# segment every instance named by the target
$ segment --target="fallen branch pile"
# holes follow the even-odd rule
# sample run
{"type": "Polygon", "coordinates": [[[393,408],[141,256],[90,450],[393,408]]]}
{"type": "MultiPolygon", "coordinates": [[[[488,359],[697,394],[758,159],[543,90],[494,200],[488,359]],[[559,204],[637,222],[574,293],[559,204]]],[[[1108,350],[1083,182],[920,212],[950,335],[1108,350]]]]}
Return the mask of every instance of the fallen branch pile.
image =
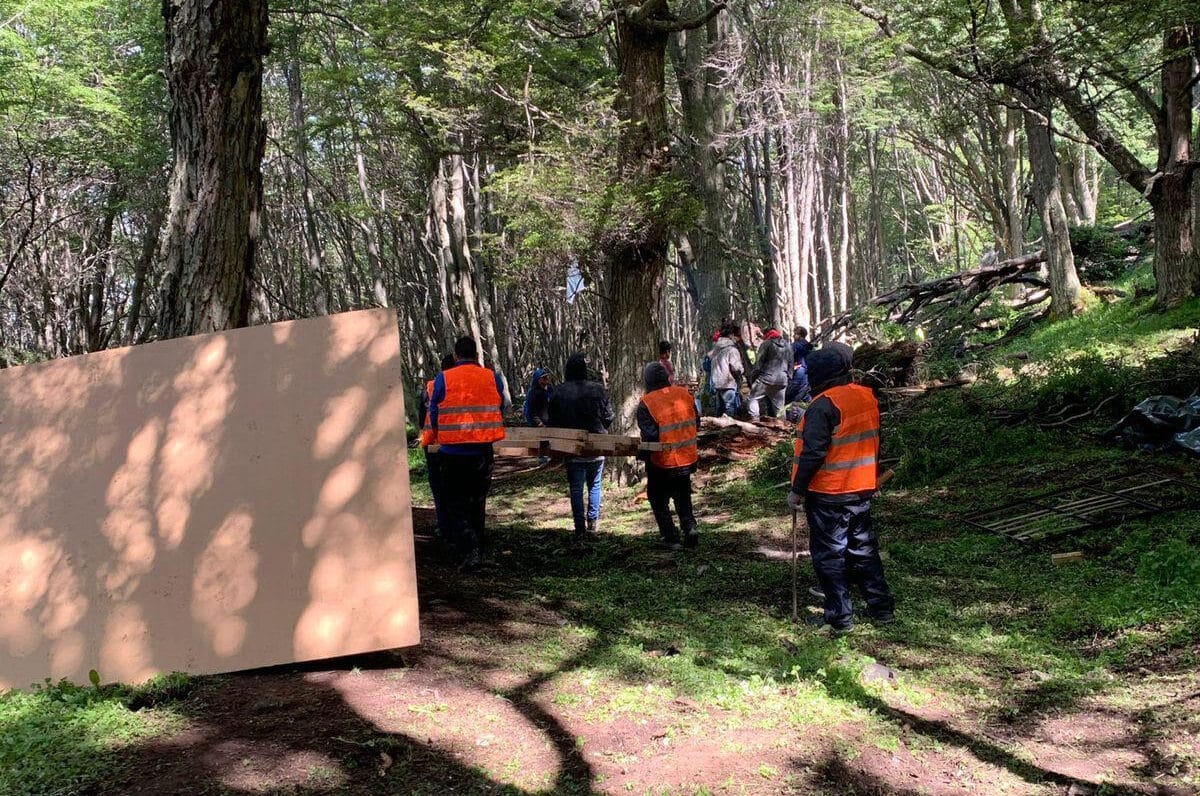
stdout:
{"type": "Polygon", "coordinates": [[[922,326],[930,333],[944,334],[953,331],[986,330],[993,321],[987,318],[979,319],[974,315],[993,295],[997,289],[1006,285],[1024,285],[1031,290],[1012,304],[1011,308],[1019,311],[1040,305],[1049,298],[1049,284],[1037,273],[1045,259],[1042,250],[1024,256],[921,282],[908,282],[872,298],[864,308],[855,308],[838,316],[819,332],[816,339],[826,339],[851,326],[859,325],[872,308],[884,308],[886,320],[897,324],[922,326]]]}

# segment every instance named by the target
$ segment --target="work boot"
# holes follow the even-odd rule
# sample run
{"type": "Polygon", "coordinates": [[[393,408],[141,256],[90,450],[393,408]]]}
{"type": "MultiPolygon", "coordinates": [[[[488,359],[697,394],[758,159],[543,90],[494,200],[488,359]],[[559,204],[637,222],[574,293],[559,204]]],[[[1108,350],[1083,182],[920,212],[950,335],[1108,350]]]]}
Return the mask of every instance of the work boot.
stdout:
{"type": "Polygon", "coordinates": [[[586,530],[587,534],[594,536],[598,534],[598,518],[593,518],[589,517],[586,521],[586,530]]]}
{"type": "Polygon", "coordinates": [[[698,547],[699,535],[696,531],[692,531],[684,535],[683,540],[683,547],[694,550],[698,547]]]}
{"type": "Polygon", "coordinates": [[[853,629],[853,623],[848,623],[841,625],[831,625],[826,622],[823,615],[819,614],[805,617],[805,624],[819,631],[829,632],[832,636],[840,636],[850,633],[853,629]]]}
{"type": "Polygon", "coordinates": [[[662,538],[656,545],[656,547],[674,552],[680,551],[682,547],[677,536],[673,537],[662,538]]]}

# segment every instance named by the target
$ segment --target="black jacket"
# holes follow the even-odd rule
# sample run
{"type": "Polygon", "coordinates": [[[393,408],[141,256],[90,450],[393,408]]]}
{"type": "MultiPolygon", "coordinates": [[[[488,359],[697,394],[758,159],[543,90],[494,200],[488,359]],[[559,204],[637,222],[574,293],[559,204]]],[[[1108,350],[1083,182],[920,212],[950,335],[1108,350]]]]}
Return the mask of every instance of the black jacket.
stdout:
{"type": "Polygon", "coordinates": [[[596,381],[582,380],[572,380],[563,383],[555,388],[551,395],[548,408],[549,420],[548,425],[552,427],[577,429],[595,433],[606,433],[614,418],[614,410],[609,396],[603,385],[596,381]]]}
{"type": "MultiPolygon", "coordinates": [[[[835,430],[841,421],[841,415],[835,404],[827,396],[818,395],[804,413],[804,429],[802,435],[802,451],[790,491],[807,495],[808,499],[831,503],[853,503],[872,498],[873,491],[868,491],[835,495],[808,492],[808,485],[822,466],[828,454],[835,430]]],[[[827,388],[851,382],[848,375],[824,386],[827,388]]]]}

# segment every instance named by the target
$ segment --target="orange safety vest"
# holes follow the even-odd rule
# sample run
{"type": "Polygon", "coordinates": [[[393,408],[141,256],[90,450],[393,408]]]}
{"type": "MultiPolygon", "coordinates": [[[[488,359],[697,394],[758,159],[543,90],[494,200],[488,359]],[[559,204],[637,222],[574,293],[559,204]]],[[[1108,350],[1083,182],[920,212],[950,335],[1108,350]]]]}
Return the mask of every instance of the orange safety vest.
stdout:
{"type": "Polygon", "coordinates": [[[420,445],[427,448],[433,441],[433,431],[431,421],[431,414],[429,411],[429,401],[431,401],[434,387],[434,380],[429,380],[426,385],[426,398],[427,400],[424,424],[420,436],[420,445]]]}
{"type": "MultiPolygon", "coordinates": [[[[855,384],[849,384],[831,388],[823,393],[838,409],[841,419],[835,428],[826,459],[808,485],[808,491],[824,494],[841,494],[873,491],[877,489],[877,471],[880,441],[880,417],[878,403],[871,389],[855,384]]],[[[804,418],[798,425],[794,448],[795,457],[791,476],[794,482],[803,448],[804,418]]]]}
{"type": "Polygon", "coordinates": [[[696,414],[694,399],[685,387],[670,386],[647,393],[642,401],[659,427],[662,450],[652,452],[650,459],[653,465],[663,468],[674,468],[692,465],[698,461],[696,414]]]}
{"type": "Polygon", "coordinates": [[[496,377],[494,371],[472,363],[465,363],[443,372],[446,389],[445,397],[438,406],[438,416],[437,441],[441,444],[485,444],[505,439],[504,421],[501,411],[503,400],[497,388],[496,377]]]}

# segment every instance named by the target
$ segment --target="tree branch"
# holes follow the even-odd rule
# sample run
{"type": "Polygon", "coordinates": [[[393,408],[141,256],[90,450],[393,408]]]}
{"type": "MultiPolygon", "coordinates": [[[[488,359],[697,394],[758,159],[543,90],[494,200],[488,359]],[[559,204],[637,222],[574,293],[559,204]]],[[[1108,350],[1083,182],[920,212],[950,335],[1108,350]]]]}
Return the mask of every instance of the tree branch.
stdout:
{"type": "Polygon", "coordinates": [[[655,30],[666,32],[681,32],[693,30],[705,25],[728,7],[723,0],[714,5],[705,13],[698,17],[688,20],[677,20],[671,21],[650,18],[644,21],[644,25],[655,30]]]}

